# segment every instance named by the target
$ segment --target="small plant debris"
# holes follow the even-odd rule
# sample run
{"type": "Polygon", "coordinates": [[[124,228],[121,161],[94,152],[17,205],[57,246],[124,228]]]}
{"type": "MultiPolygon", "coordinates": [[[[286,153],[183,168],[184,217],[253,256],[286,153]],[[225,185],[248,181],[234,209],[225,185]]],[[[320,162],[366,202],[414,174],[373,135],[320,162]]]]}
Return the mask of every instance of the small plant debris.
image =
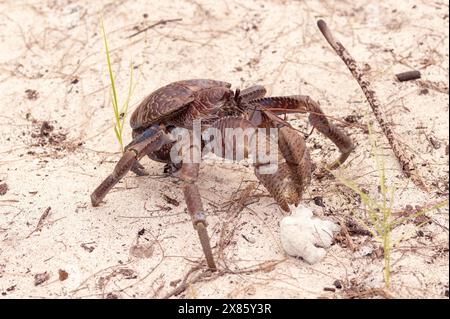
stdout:
{"type": "Polygon", "coordinates": [[[382,246],[379,246],[375,249],[369,254],[372,259],[379,259],[384,257],[384,250],[382,246]]]}
{"type": "Polygon", "coordinates": [[[342,282],[339,280],[335,280],[333,284],[337,289],[342,289],[343,285],[342,287],[342,282]]]}
{"type": "Polygon", "coordinates": [[[317,196],[313,198],[313,200],[315,204],[316,205],[321,207],[325,207],[325,205],[323,201],[323,197],[319,196],[317,196]]]}
{"type": "Polygon", "coordinates": [[[0,196],[2,196],[6,194],[8,190],[8,185],[5,183],[1,183],[0,186],[0,196]]]}
{"type": "Polygon", "coordinates": [[[361,115],[352,114],[347,116],[344,119],[344,121],[350,124],[352,124],[359,123],[362,117],[361,115]]]}
{"type": "Polygon", "coordinates": [[[423,224],[431,222],[431,219],[427,216],[424,214],[419,213],[422,211],[424,207],[417,205],[414,207],[410,205],[406,205],[404,209],[404,210],[399,213],[400,217],[406,217],[415,216],[413,220],[414,224],[419,225],[423,225],[423,224]]]}
{"type": "Polygon", "coordinates": [[[45,136],[49,136],[49,135],[54,129],[54,127],[47,121],[43,121],[40,130],[40,135],[41,137],[45,136]]]}
{"type": "Polygon", "coordinates": [[[58,146],[67,139],[67,133],[60,130],[56,131],[53,126],[48,121],[44,121],[40,123],[39,122],[33,123],[40,126],[35,126],[34,130],[31,134],[32,139],[33,137],[37,141],[31,145],[34,146],[42,146],[51,145],[58,146]]]}
{"type": "Polygon", "coordinates": [[[41,231],[45,221],[49,215],[51,208],[52,207],[47,207],[42,214],[38,222],[36,227],[35,228],[27,237],[28,239],[33,233],[37,232],[39,232],[41,231]]]}
{"type": "Polygon", "coordinates": [[[150,258],[153,254],[153,245],[150,245],[139,244],[131,246],[130,251],[130,255],[137,258],[150,258]]]}
{"type": "Polygon", "coordinates": [[[43,273],[39,273],[34,276],[34,285],[36,286],[40,285],[45,282],[49,280],[50,276],[47,271],[43,273]]]}
{"type": "Polygon", "coordinates": [[[136,273],[133,269],[127,268],[122,268],[120,269],[119,269],[118,273],[122,275],[126,279],[135,279],[137,278],[137,274],[136,273]]]}
{"type": "Polygon", "coordinates": [[[39,98],[39,94],[38,91],[37,91],[33,89],[27,89],[26,91],[25,89],[26,98],[30,100],[37,100],[39,98]]]}
{"type": "Polygon", "coordinates": [[[95,249],[95,247],[91,245],[88,245],[93,243],[82,243],[80,246],[85,250],[90,253],[95,249]]]}
{"type": "Polygon", "coordinates": [[[107,294],[105,298],[106,299],[119,299],[119,296],[116,294],[110,292],[110,293],[107,294]]]}
{"type": "Polygon", "coordinates": [[[421,75],[419,71],[415,70],[411,71],[409,71],[397,74],[396,73],[396,77],[400,82],[413,80],[420,79],[421,77],[421,75]]]}
{"type": "Polygon", "coordinates": [[[64,280],[68,279],[69,275],[68,272],[64,271],[66,270],[59,269],[58,273],[59,277],[60,282],[61,281],[66,281],[64,280]]]}
{"type": "Polygon", "coordinates": [[[353,219],[349,217],[350,218],[347,218],[345,222],[349,233],[351,235],[370,236],[372,236],[372,234],[369,230],[364,228],[354,220],[353,219]]]}
{"type": "Polygon", "coordinates": [[[178,207],[180,203],[175,199],[165,194],[163,194],[163,197],[167,203],[172,205],[178,207]]]}
{"type": "Polygon", "coordinates": [[[7,292],[11,292],[15,290],[16,286],[17,285],[13,285],[11,286],[6,289],[7,292]]]}

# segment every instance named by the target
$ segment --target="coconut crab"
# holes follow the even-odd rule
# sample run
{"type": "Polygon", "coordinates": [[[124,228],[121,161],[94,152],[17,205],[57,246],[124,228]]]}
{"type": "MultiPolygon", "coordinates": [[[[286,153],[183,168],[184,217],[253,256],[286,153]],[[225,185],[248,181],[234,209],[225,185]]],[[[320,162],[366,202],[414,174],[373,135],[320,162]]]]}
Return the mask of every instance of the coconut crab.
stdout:
{"type": "MultiPolygon", "coordinates": [[[[223,132],[227,129],[278,128],[277,147],[282,160],[275,173],[265,174],[261,172],[269,163],[256,159],[254,164],[256,176],[284,211],[290,211],[289,204],[299,204],[304,189],[310,181],[311,171],[311,162],[304,137],[277,115],[291,113],[309,113],[309,120],[313,127],[330,139],[340,150],[340,156],[329,168],[336,168],[345,161],[354,147],[350,138],[328,120],[317,103],[308,96],[299,95],[275,97],[265,97],[266,89],[262,86],[258,85],[242,90],[232,91],[230,83],[206,79],[194,79],[171,83],[155,91],[145,98],[131,116],[130,123],[133,130],[133,140],[125,149],[124,153],[111,174],[97,187],[91,195],[92,206],[98,206],[113,186],[131,170],[138,175],[147,175],[139,160],[146,155],[154,160],[169,164],[172,163],[170,152],[175,142],[170,133],[176,128],[192,129],[194,120],[202,119],[202,129],[213,128],[223,132]]],[[[185,201],[194,226],[198,233],[208,267],[212,269],[216,268],[207,231],[206,216],[196,182],[198,178],[200,163],[184,161],[173,167],[179,170],[179,176],[182,182],[185,201]]],[[[245,157],[251,153],[245,143],[245,157]]],[[[234,142],[223,140],[223,144],[234,142]]]]}

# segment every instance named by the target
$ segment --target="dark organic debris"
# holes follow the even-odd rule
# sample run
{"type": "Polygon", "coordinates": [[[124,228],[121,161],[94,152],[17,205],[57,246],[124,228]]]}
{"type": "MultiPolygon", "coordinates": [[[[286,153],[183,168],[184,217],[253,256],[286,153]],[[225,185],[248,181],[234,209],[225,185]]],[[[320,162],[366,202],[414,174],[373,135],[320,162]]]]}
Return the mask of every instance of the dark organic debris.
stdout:
{"type": "Polygon", "coordinates": [[[119,299],[119,296],[116,294],[112,293],[108,293],[105,298],[108,299],[119,299]]]}
{"type": "Polygon", "coordinates": [[[137,278],[137,274],[136,273],[133,269],[127,268],[122,268],[118,270],[118,273],[122,275],[126,279],[135,279],[137,278]]]}
{"type": "MultiPolygon", "coordinates": [[[[78,141],[67,141],[68,132],[60,126],[57,126],[56,121],[43,121],[37,120],[28,113],[27,112],[26,117],[27,120],[31,121],[32,125],[31,132],[29,134],[33,140],[29,142],[29,146],[36,147],[45,147],[38,151],[30,150],[26,154],[33,155],[39,154],[40,155],[61,156],[59,152],[66,151],[74,151],[83,144],[78,141]]],[[[27,135],[24,131],[23,135],[27,135]]]]}
{"type": "Polygon", "coordinates": [[[342,284],[340,280],[335,280],[333,284],[337,289],[342,289],[343,285],[342,287],[342,284]]]}
{"type": "Polygon", "coordinates": [[[319,196],[317,196],[313,198],[313,200],[315,204],[316,205],[321,207],[325,207],[325,205],[323,201],[323,197],[319,196]]]}
{"type": "Polygon", "coordinates": [[[69,275],[65,270],[59,269],[58,273],[59,277],[59,280],[62,281],[66,280],[69,276],[69,275]]]}
{"type": "Polygon", "coordinates": [[[368,230],[364,228],[354,220],[351,218],[347,218],[345,222],[346,225],[349,233],[351,235],[371,236],[372,236],[372,233],[368,230]]]}
{"type": "Polygon", "coordinates": [[[25,89],[26,98],[30,100],[37,100],[39,97],[39,93],[35,90],[31,89],[27,89],[26,91],[25,89]]]}
{"type": "Polygon", "coordinates": [[[40,130],[40,135],[41,137],[45,136],[49,136],[49,135],[54,129],[54,127],[47,121],[43,121],[40,130]]]}
{"type": "Polygon", "coordinates": [[[150,245],[139,244],[131,246],[130,251],[130,255],[137,258],[150,258],[153,254],[153,249],[154,251],[153,245],[150,245]]]}
{"type": "Polygon", "coordinates": [[[347,116],[344,118],[344,121],[350,124],[354,124],[359,123],[363,116],[361,115],[356,114],[352,114],[347,116]]]}
{"type": "Polygon", "coordinates": [[[383,289],[375,288],[370,288],[356,278],[352,278],[349,283],[349,287],[347,287],[343,290],[347,298],[354,299],[365,299],[377,297],[380,297],[388,299],[392,299],[394,297],[389,292],[383,289]]]}
{"type": "Polygon", "coordinates": [[[337,290],[335,288],[331,287],[324,287],[323,290],[325,291],[334,292],[337,290]]]}
{"type": "Polygon", "coordinates": [[[401,217],[406,218],[415,217],[411,220],[413,220],[414,224],[419,225],[417,226],[427,223],[431,222],[431,219],[423,213],[420,212],[425,208],[417,204],[414,208],[410,205],[406,205],[404,209],[404,210],[397,214],[401,217]]]}
{"type": "Polygon", "coordinates": [[[2,196],[6,194],[8,190],[8,185],[6,183],[2,183],[1,185],[0,183],[0,196],[2,196]]]}
{"type": "Polygon", "coordinates": [[[415,80],[421,78],[421,75],[419,71],[415,70],[411,71],[409,71],[401,73],[396,74],[397,79],[401,82],[406,81],[415,80]]]}
{"type": "Polygon", "coordinates": [[[90,253],[96,248],[93,246],[88,246],[88,244],[86,243],[82,243],[80,246],[85,250],[89,252],[90,253]]]}
{"type": "Polygon", "coordinates": [[[447,94],[449,93],[449,89],[447,84],[445,82],[441,81],[438,82],[426,80],[418,80],[416,82],[420,88],[432,90],[440,93],[447,94]]]}
{"type": "Polygon", "coordinates": [[[32,146],[45,146],[49,144],[57,146],[66,140],[67,133],[62,131],[61,128],[59,130],[55,130],[55,127],[47,121],[43,121],[41,122],[34,119],[32,120],[33,126],[33,132],[31,133],[31,137],[37,140],[32,146]]]}
{"type": "Polygon", "coordinates": [[[45,282],[49,280],[50,276],[47,272],[43,272],[45,273],[39,273],[34,276],[34,285],[36,286],[40,285],[45,282]]]}
{"type": "Polygon", "coordinates": [[[382,246],[378,246],[377,248],[372,251],[372,252],[368,255],[374,259],[379,259],[384,257],[384,248],[382,246]]]}
{"type": "Polygon", "coordinates": [[[164,198],[166,202],[174,206],[178,207],[180,203],[175,199],[165,194],[163,194],[163,198],[164,198]]]}
{"type": "Polygon", "coordinates": [[[15,290],[16,286],[17,285],[13,285],[11,286],[6,289],[7,292],[11,292],[15,290]]]}

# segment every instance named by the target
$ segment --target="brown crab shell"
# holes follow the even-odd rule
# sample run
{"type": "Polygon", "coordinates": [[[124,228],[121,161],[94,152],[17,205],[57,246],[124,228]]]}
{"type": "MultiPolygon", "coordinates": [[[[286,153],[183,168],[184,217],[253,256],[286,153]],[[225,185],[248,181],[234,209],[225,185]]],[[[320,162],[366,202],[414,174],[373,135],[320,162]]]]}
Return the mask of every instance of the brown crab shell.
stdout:
{"type": "Polygon", "coordinates": [[[158,89],[149,95],[144,99],[133,113],[130,120],[131,127],[135,130],[145,129],[155,124],[163,122],[169,117],[176,116],[177,113],[183,111],[190,103],[194,101],[195,93],[201,90],[216,87],[221,87],[230,88],[231,84],[225,82],[207,79],[190,79],[171,83],[158,89]]]}

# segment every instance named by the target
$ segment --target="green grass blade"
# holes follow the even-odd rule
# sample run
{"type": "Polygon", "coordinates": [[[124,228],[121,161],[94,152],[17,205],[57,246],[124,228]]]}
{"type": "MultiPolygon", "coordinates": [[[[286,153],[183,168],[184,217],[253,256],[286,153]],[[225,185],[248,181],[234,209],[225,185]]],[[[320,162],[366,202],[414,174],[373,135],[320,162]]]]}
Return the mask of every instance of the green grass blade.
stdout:
{"type": "Polygon", "coordinates": [[[115,85],[114,78],[111,65],[111,61],[109,51],[106,33],[104,26],[103,18],[101,18],[102,30],[106,55],[107,60],[108,68],[113,96],[113,105],[115,105],[114,110],[116,118],[118,118],[118,111],[117,107],[118,103],[117,95],[115,85]]]}

